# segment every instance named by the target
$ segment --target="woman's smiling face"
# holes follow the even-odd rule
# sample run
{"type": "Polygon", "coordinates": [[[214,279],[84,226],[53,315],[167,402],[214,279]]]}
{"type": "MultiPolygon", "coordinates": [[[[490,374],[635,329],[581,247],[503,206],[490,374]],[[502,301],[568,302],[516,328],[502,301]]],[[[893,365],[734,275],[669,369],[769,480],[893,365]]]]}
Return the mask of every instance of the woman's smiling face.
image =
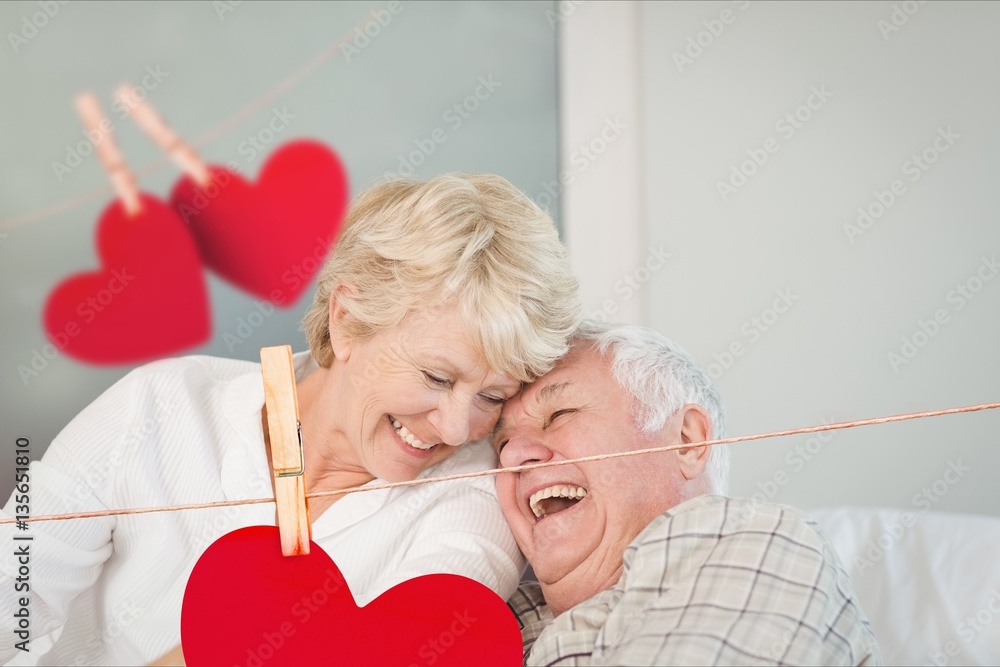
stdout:
{"type": "Polygon", "coordinates": [[[484,437],[492,431],[505,400],[517,393],[520,383],[491,369],[468,335],[454,308],[440,308],[410,314],[395,328],[365,339],[344,340],[331,330],[337,373],[338,400],[344,401],[340,429],[350,445],[352,462],[363,467],[378,478],[391,482],[413,480],[425,469],[451,455],[462,443],[484,437]]]}

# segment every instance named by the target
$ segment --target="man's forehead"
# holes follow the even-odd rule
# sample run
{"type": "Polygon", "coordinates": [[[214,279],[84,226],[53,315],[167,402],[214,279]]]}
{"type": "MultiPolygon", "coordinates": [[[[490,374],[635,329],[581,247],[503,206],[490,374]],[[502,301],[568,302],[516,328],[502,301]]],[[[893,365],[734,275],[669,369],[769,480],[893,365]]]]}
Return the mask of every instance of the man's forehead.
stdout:
{"type": "Polygon", "coordinates": [[[531,384],[525,386],[505,405],[504,414],[516,408],[550,401],[562,395],[581,388],[587,384],[587,378],[590,372],[603,361],[602,356],[591,347],[576,344],[556,365],[551,371],[531,384]]]}

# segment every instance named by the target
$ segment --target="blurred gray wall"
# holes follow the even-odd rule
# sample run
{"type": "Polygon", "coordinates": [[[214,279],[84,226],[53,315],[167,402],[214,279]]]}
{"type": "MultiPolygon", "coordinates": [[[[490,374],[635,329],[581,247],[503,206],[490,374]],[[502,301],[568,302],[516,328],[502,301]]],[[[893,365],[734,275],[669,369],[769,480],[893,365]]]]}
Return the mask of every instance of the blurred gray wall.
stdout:
{"type": "MultiPolygon", "coordinates": [[[[18,437],[29,437],[33,457],[40,458],[49,442],[75,414],[133,367],[98,367],[58,354],[37,374],[23,378],[17,367],[30,367],[33,355],[48,343],[41,325],[42,307],[50,290],[68,275],[98,268],[93,234],[99,213],[111,199],[105,175],[93,153],[69,173],[56,174],[52,162],[66,163],[66,152],[84,138],[71,100],[82,90],[95,90],[115,124],[118,144],[145,191],[165,197],[179,173],[129,120],[119,121],[111,106],[113,89],[123,80],[139,86],[146,77],[149,100],[188,141],[210,135],[198,148],[209,163],[239,162],[245,175],[254,177],[269,152],[286,140],[307,137],[322,140],[337,150],[348,170],[352,194],[393,170],[439,127],[446,137],[415,171],[420,178],[451,171],[495,172],[505,177],[559,214],[543,187],[557,172],[556,35],[549,2],[310,3],[200,2],[136,3],[0,2],[0,27],[6,36],[0,50],[0,329],[0,496],[6,499],[13,485],[14,444],[18,437]],[[253,157],[244,142],[267,124],[276,109],[294,116],[265,152],[253,157]],[[495,84],[474,110],[459,115],[452,108],[475,93],[481,77],[495,84]],[[296,80],[288,80],[347,35],[351,44],[296,80]],[[239,114],[284,82],[290,84],[247,116],[239,114]],[[375,36],[356,37],[356,28],[375,36]]],[[[256,308],[254,299],[209,274],[213,332],[210,343],[181,353],[256,359],[261,346],[289,343],[297,350],[306,348],[297,324],[311,299],[311,288],[293,308],[276,310],[242,343],[224,342],[256,308]]]]}
{"type": "MultiPolygon", "coordinates": [[[[1000,401],[1000,187],[1000,39],[1000,2],[750,2],[742,1],[585,3],[566,14],[560,44],[567,66],[587,58],[587,70],[569,73],[567,99],[590,95],[591,105],[563,105],[577,133],[563,141],[565,162],[584,140],[600,150],[599,131],[606,119],[619,117],[627,129],[567,188],[565,228],[576,268],[584,275],[586,309],[652,326],[685,346],[714,376],[728,408],[730,435],[752,434],[837,421],[1000,401]],[[610,45],[603,41],[608,34],[630,35],[610,45]]],[[[902,508],[919,517],[931,509],[1000,515],[1000,410],[733,445],[733,493],[801,506],[870,505],[902,508]]]]}

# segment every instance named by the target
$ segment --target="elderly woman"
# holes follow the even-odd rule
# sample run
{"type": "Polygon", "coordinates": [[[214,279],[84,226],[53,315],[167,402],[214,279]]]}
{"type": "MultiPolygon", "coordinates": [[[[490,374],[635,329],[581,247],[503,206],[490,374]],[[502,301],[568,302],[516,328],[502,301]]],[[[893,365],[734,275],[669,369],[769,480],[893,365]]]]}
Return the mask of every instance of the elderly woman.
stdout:
{"type": "MultiPolygon", "coordinates": [[[[425,182],[402,180],[375,185],[354,200],[340,240],[319,276],[316,298],[303,323],[310,350],[295,357],[308,490],[323,491],[490,468],[496,463],[491,447],[481,439],[492,430],[504,402],[561,357],[580,316],[576,284],[550,218],[507,181],[490,175],[448,175],[425,182]]],[[[262,426],[263,391],[259,364],[199,356],[154,362],[130,373],[83,411],[56,438],[41,461],[30,465],[34,515],[263,497],[272,494],[262,426]]],[[[218,537],[241,526],[276,523],[273,505],[252,505],[228,508],[32,523],[31,578],[32,652],[45,651],[41,662],[53,664],[138,664],[157,658],[178,645],[180,608],[185,585],[198,556],[218,537]]],[[[400,581],[434,572],[452,572],[480,581],[505,599],[516,587],[524,563],[496,501],[492,477],[320,498],[310,501],[313,538],[338,564],[359,604],[364,604],[400,581]]],[[[0,588],[7,619],[16,607],[16,562],[5,549],[0,588]]],[[[4,663],[18,652],[10,640],[0,645],[4,663]]],[[[14,526],[4,526],[0,536],[10,546],[14,526]]],[[[13,516],[13,498],[3,512],[13,516]]]]}

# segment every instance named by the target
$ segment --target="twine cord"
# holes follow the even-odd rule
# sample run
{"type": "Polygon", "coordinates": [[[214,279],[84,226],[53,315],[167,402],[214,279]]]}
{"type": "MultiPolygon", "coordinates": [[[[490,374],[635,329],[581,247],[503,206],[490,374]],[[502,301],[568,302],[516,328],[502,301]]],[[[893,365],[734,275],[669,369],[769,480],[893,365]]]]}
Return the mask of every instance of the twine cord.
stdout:
{"type": "MultiPolygon", "coordinates": [[[[307,493],[306,498],[327,497],[413,486],[508,473],[518,473],[537,469],[673,451],[684,448],[732,444],[781,437],[837,430],[954,414],[959,414],[1000,408],[1000,402],[939,410],[918,412],[827,424],[712,440],[696,443],[686,443],[629,451],[595,455],[571,459],[531,464],[390,483],[352,487],[338,490],[307,493]]],[[[275,503],[275,498],[243,499],[158,507],[104,510],[100,511],[35,516],[19,520],[15,518],[0,519],[0,525],[56,520],[64,520],[215,508],[270,503],[275,503]]]]}

